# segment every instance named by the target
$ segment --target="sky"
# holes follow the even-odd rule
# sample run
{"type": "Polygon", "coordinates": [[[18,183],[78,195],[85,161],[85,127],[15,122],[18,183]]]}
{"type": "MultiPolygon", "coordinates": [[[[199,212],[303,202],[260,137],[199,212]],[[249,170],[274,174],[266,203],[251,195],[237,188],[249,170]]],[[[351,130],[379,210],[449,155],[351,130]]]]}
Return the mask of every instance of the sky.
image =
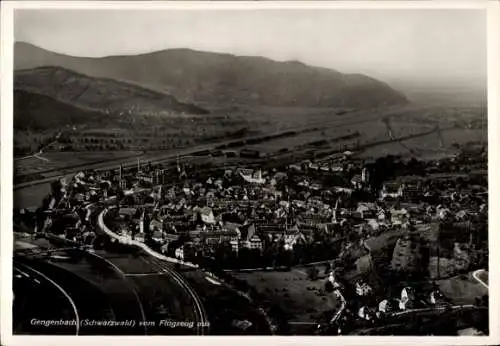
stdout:
{"type": "Polygon", "coordinates": [[[342,9],[216,10],[66,10],[15,10],[15,40],[28,42],[48,50],[69,55],[95,57],[113,55],[135,54],[171,48],[188,48],[200,50],[230,53],[237,55],[256,55],[278,60],[298,60],[307,64],[330,68],[347,73],[364,73],[387,82],[396,81],[406,81],[420,85],[438,85],[445,84],[483,86],[486,82],[486,14],[485,10],[465,9],[369,9],[342,9]]]}

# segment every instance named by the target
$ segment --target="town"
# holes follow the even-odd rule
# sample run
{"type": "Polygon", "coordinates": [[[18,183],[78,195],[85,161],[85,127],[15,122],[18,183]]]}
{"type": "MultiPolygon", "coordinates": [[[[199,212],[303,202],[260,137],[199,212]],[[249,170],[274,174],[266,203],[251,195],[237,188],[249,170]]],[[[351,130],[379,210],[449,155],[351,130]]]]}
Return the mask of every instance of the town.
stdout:
{"type": "MultiPolygon", "coordinates": [[[[137,161],[138,165],[98,171],[81,171],[68,182],[61,178],[52,184],[52,192],[36,210],[15,210],[13,219],[33,227],[39,236],[48,233],[98,250],[115,241],[145,244],[146,248],[181,264],[199,267],[243,290],[249,285],[232,273],[256,270],[285,273],[296,267],[306,268],[307,280],[321,283],[317,294],[332,296],[335,303],[310,323],[318,326],[315,333],[341,335],[388,326],[406,319],[428,318],[441,311],[472,309],[471,315],[487,307],[487,293],[473,298],[473,305],[454,301],[453,294],[440,287],[442,280],[459,276],[467,282],[469,273],[487,275],[488,259],[488,219],[487,152],[484,146],[463,145],[457,155],[428,161],[389,156],[369,160],[358,158],[355,152],[346,150],[321,158],[283,164],[277,161],[264,167],[204,165],[203,169],[196,166],[196,160],[186,164],[178,157],[174,164],[152,163],[137,161]],[[105,204],[98,214],[91,213],[88,205],[105,204]],[[107,233],[103,231],[98,219],[102,217],[107,233]]],[[[233,152],[219,152],[213,156],[234,156],[233,152]]],[[[487,333],[487,321],[482,321],[483,330],[473,333],[487,333]]],[[[390,330],[396,334],[405,332],[390,330]]]]}

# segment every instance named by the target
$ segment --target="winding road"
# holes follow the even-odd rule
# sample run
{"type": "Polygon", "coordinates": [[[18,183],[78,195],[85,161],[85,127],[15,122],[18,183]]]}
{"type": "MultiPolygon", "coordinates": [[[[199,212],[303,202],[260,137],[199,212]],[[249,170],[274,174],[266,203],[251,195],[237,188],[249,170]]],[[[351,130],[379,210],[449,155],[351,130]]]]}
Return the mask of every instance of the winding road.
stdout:
{"type": "Polygon", "coordinates": [[[472,272],[474,273],[472,274],[475,280],[488,289],[489,289],[488,282],[488,273],[486,270],[482,269],[472,272]]]}

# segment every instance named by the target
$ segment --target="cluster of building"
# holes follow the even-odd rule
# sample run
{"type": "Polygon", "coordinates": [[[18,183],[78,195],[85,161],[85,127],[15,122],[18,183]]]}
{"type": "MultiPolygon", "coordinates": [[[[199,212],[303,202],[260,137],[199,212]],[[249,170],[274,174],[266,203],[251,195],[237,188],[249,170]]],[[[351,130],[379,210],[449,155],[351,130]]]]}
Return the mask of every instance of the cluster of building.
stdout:
{"type": "MultiPolygon", "coordinates": [[[[190,176],[178,161],[176,167],[138,163],[136,168],[80,172],[68,183],[63,180],[54,183],[50,194],[36,213],[35,229],[62,234],[66,238],[91,244],[96,237],[95,223],[88,204],[106,202],[116,205],[106,214],[105,223],[110,229],[124,237],[147,243],[151,248],[180,259],[199,263],[208,258],[225,261],[222,266],[238,265],[238,257],[251,253],[254,259],[275,257],[289,252],[297,262],[309,250],[308,258],[327,260],[337,257],[346,258],[367,244],[367,240],[390,230],[399,230],[400,234],[388,270],[396,272],[419,266],[420,239],[441,244],[435,237],[437,223],[442,238],[450,240],[450,255],[438,254],[436,269],[439,277],[440,265],[453,258],[455,267],[466,270],[471,261],[468,255],[487,245],[487,230],[478,231],[480,225],[487,226],[487,180],[484,154],[464,152],[456,157],[424,163],[424,174],[412,175],[407,173],[388,177],[378,186],[373,184],[373,162],[356,159],[351,151],[318,160],[309,160],[268,169],[218,168],[206,174],[190,176]],[[331,244],[340,244],[340,251],[331,252],[331,244]]],[[[371,321],[381,318],[389,312],[404,311],[419,303],[410,287],[403,288],[399,296],[374,298],[375,291],[369,282],[359,281],[354,286],[356,299],[345,293],[332,272],[328,279],[342,304],[333,319],[335,323],[351,318],[371,321]]],[[[439,291],[427,292],[426,304],[436,306],[442,297],[439,291]]]]}
{"type": "MultiPolygon", "coordinates": [[[[142,182],[149,184],[148,192],[132,194],[121,199],[121,205],[115,214],[110,213],[110,222],[120,234],[141,241],[147,241],[161,251],[180,258],[211,257],[222,247],[237,256],[242,249],[249,249],[260,255],[270,249],[293,251],[297,244],[306,245],[329,239],[340,240],[353,233],[364,239],[377,235],[389,229],[411,230],[436,222],[451,219],[457,223],[465,223],[486,210],[487,188],[480,184],[470,186],[466,189],[459,189],[456,172],[441,175],[432,173],[432,169],[440,163],[429,164],[429,174],[425,176],[400,176],[384,182],[377,192],[370,187],[370,171],[366,162],[352,158],[350,151],[315,162],[307,161],[268,170],[239,168],[216,170],[204,176],[203,180],[190,178],[179,164],[173,177],[168,178],[165,168],[157,167],[145,171],[140,165],[136,172],[125,177],[121,167],[117,175],[107,172],[109,180],[117,180],[122,191],[145,186],[142,182]],[[368,200],[362,200],[364,195],[371,196],[368,200]],[[437,205],[432,204],[434,200],[439,201],[437,205]]],[[[461,158],[450,159],[449,164],[461,165],[461,158]]],[[[344,247],[349,249],[350,241],[344,240],[344,247]]]]}
{"type": "MultiPolygon", "coordinates": [[[[90,171],[77,173],[71,182],[59,181],[53,184],[53,190],[40,209],[36,225],[37,229],[55,228],[73,238],[93,227],[87,207],[89,203],[115,199],[118,208],[107,219],[119,234],[141,241],[148,241],[162,251],[183,258],[190,256],[211,256],[222,246],[237,254],[244,248],[261,254],[270,248],[292,252],[297,244],[305,245],[327,240],[342,240],[346,249],[350,247],[349,234],[365,239],[393,228],[404,230],[421,228],[434,222],[447,222],[453,226],[468,229],[469,243],[478,243],[470,229],[471,221],[487,213],[487,190],[484,173],[480,173],[477,178],[470,172],[462,174],[455,172],[440,173],[439,165],[444,166],[443,161],[431,163],[427,167],[429,173],[423,176],[399,176],[385,181],[376,192],[370,184],[370,169],[366,161],[356,160],[350,151],[313,162],[309,160],[268,170],[239,168],[215,170],[204,176],[203,180],[190,178],[178,161],[176,169],[167,169],[161,166],[142,165],[138,162],[136,170],[120,167],[116,170],[96,172],[90,171]]],[[[450,159],[446,163],[449,167],[461,167],[465,162],[474,169],[474,162],[481,167],[481,157],[462,156],[450,159]]]]}

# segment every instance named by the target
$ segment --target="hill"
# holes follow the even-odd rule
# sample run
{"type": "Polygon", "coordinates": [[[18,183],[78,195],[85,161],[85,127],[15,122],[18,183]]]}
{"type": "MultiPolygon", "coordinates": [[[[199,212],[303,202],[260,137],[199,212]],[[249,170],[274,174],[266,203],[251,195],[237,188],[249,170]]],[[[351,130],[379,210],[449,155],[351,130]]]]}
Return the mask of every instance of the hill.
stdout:
{"type": "Polygon", "coordinates": [[[169,115],[178,113],[199,114],[204,114],[206,111],[194,105],[180,102],[172,96],[147,89],[134,85],[103,78],[94,78],[59,67],[52,67],[48,66],[25,70],[14,71],[14,88],[49,97],[84,110],[100,112],[108,114],[116,113],[120,114],[127,113],[138,115],[169,115]]]}
{"type": "Polygon", "coordinates": [[[47,51],[26,43],[15,43],[15,70],[30,69],[45,66],[57,66],[72,70],[92,77],[107,78],[129,83],[173,95],[178,99],[216,104],[245,104],[254,105],[310,107],[367,107],[407,103],[406,97],[385,83],[361,74],[343,74],[337,71],[324,68],[312,67],[296,61],[279,62],[260,57],[252,57],[196,51],[188,49],[172,49],[137,55],[92,58],[72,57],[47,51]]]}
{"type": "Polygon", "coordinates": [[[14,90],[14,126],[15,130],[25,130],[29,129],[36,130],[55,129],[64,127],[70,125],[105,125],[105,123],[112,120],[111,117],[107,117],[103,114],[95,112],[82,110],[77,107],[61,102],[50,97],[23,90],[14,90]]]}

